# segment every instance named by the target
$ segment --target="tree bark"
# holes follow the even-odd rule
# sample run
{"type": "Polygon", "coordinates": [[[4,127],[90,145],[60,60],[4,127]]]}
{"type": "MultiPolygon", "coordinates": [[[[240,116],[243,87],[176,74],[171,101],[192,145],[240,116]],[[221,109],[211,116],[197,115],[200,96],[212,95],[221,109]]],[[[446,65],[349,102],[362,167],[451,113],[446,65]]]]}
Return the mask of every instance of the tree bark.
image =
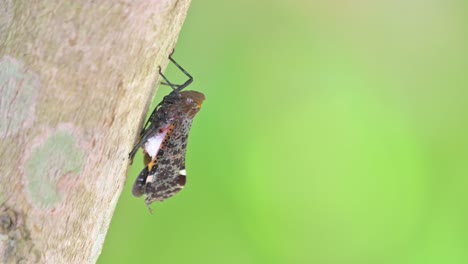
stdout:
{"type": "Polygon", "coordinates": [[[128,164],[128,155],[140,131],[158,80],[158,66],[166,67],[168,56],[173,49],[191,0],[136,0],[105,1],[82,0],[52,1],[0,0],[0,263],[95,263],[98,257],[114,210],[125,181],[128,164]]]}

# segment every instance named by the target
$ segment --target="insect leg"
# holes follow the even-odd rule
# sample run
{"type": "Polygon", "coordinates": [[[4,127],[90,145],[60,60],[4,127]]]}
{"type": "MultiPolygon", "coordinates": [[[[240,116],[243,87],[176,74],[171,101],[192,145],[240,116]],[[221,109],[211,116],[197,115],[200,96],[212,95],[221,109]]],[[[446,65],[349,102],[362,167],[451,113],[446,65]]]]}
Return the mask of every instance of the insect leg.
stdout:
{"type": "MultiPolygon", "coordinates": [[[[177,68],[179,68],[189,79],[184,83],[180,85],[174,84],[172,84],[162,72],[161,67],[159,67],[159,72],[165,81],[160,84],[165,85],[172,87],[171,88],[173,89],[173,93],[177,93],[181,91],[186,87],[190,85],[193,81],[193,77],[181,66],[172,58],[172,56],[175,51],[174,49],[169,56],[169,60],[175,64],[177,68]]],[[[155,108],[150,116],[152,116],[156,111],[158,107],[161,103],[155,108]]],[[[146,128],[148,124],[149,120],[145,123],[144,129],[145,128],[146,128]]]]}
{"type": "Polygon", "coordinates": [[[180,86],[176,87],[176,85],[171,83],[163,73],[162,74],[161,67],[159,67],[159,74],[162,76],[166,83],[162,82],[164,83],[161,83],[169,86],[173,89],[173,93],[176,93],[180,90],[177,90],[181,87],[180,86]]]}
{"type": "MultiPolygon", "coordinates": [[[[173,93],[177,93],[181,91],[186,87],[190,85],[193,81],[193,77],[181,66],[172,58],[172,56],[175,51],[174,49],[169,56],[169,60],[175,64],[177,68],[179,68],[189,79],[184,83],[180,85],[174,84],[172,84],[162,72],[160,65],[159,68],[159,72],[165,81],[160,84],[165,85],[172,87],[171,88],[173,89],[173,93]]],[[[157,109],[159,105],[153,110],[153,113],[149,116],[152,116],[157,109]]],[[[146,128],[148,124],[149,120],[145,123],[144,129],[145,128],[146,128]]]]}
{"type": "Polygon", "coordinates": [[[163,78],[164,78],[165,82],[163,82],[160,84],[170,86],[176,93],[181,91],[182,90],[186,87],[190,85],[193,81],[193,77],[181,66],[172,58],[172,56],[174,52],[174,49],[169,56],[169,60],[180,70],[188,77],[188,80],[184,83],[180,85],[176,85],[171,83],[162,73],[160,69],[160,73],[163,78]]]}
{"type": "MultiPolygon", "coordinates": [[[[176,88],[176,89],[182,85],[172,84],[171,89],[172,87],[172,86],[176,88]]],[[[169,84],[165,82],[161,82],[161,85],[171,86],[169,84]]]]}

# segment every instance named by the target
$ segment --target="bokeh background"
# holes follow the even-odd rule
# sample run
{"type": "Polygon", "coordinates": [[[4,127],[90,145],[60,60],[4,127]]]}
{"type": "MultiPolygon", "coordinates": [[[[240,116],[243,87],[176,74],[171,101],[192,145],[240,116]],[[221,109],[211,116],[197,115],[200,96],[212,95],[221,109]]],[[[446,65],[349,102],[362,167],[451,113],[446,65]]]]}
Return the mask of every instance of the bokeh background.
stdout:
{"type": "MultiPolygon", "coordinates": [[[[205,0],[193,2],[178,42],[175,58],[195,76],[195,83],[190,87],[206,94],[207,99],[192,128],[187,155],[188,183],[184,191],[163,203],[153,204],[154,214],[150,215],[142,200],[131,196],[131,185],[142,167],[140,155],[130,171],[125,189],[119,202],[98,263],[437,263],[468,263],[468,139],[468,2],[455,0],[333,1],[253,1],[247,0],[227,1],[205,0]]],[[[167,72],[171,79],[184,78],[171,66],[167,72]]],[[[161,88],[155,104],[168,92],[168,88],[161,88]]]]}

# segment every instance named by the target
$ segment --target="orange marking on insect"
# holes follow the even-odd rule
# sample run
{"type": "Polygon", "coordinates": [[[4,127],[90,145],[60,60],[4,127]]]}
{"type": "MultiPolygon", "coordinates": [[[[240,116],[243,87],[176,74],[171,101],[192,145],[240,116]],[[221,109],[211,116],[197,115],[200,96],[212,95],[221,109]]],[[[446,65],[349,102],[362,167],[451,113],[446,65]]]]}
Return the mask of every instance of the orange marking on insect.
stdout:
{"type": "MultiPolygon", "coordinates": [[[[169,127],[165,129],[167,132],[165,137],[162,142],[160,146],[160,150],[161,149],[164,147],[164,143],[167,141],[168,137],[172,132],[174,128],[174,125],[170,125],[169,127]]],[[[148,166],[148,171],[150,172],[155,164],[157,160],[157,155],[150,161],[152,162],[149,162],[147,166],[148,166]]]]}
{"type": "Polygon", "coordinates": [[[148,163],[148,171],[150,172],[152,169],[155,163],[155,160],[152,160],[152,161],[148,163]]]}
{"type": "Polygon", "coordinates": [[[171,124],[167,129],[167,131],[166,135],[161,144],[160,149],[164,148],[164,146],[165,142],[169,139],[168,138],[173,131],[175,127],[173,127],[175,126],[171,124]]]}

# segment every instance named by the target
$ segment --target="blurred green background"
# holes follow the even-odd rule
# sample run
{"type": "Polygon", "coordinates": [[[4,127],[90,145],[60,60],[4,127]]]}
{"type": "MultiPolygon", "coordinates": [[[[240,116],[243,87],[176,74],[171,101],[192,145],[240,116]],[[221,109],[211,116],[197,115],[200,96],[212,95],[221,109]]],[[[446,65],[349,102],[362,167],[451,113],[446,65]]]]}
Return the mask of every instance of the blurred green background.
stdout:
{"type": "MultiPolygon", "coordinates": [[[[195,121],[190,136],[187,157],[188,182],[184,191],[163,203],[153,204],[154,214],[149,214],[142,200],[131,196],[131,185],[142,167],[140,155],[129,173],[126,186],[118,205],[98,263],[440,263],[468,263],[468,139],[468,5],[466,1],[437,0],[431,1],[249,1],[245,0],[227,1],[193,1],[178,42],[175,58],[196,78],[191,88],[206,93],[207,99],[195,121]]],[[[167,72],[171,79],[183,77],[171,66],[167,72]]],[[[170,90],[163,86],[154,103],[170,90]]]]}

